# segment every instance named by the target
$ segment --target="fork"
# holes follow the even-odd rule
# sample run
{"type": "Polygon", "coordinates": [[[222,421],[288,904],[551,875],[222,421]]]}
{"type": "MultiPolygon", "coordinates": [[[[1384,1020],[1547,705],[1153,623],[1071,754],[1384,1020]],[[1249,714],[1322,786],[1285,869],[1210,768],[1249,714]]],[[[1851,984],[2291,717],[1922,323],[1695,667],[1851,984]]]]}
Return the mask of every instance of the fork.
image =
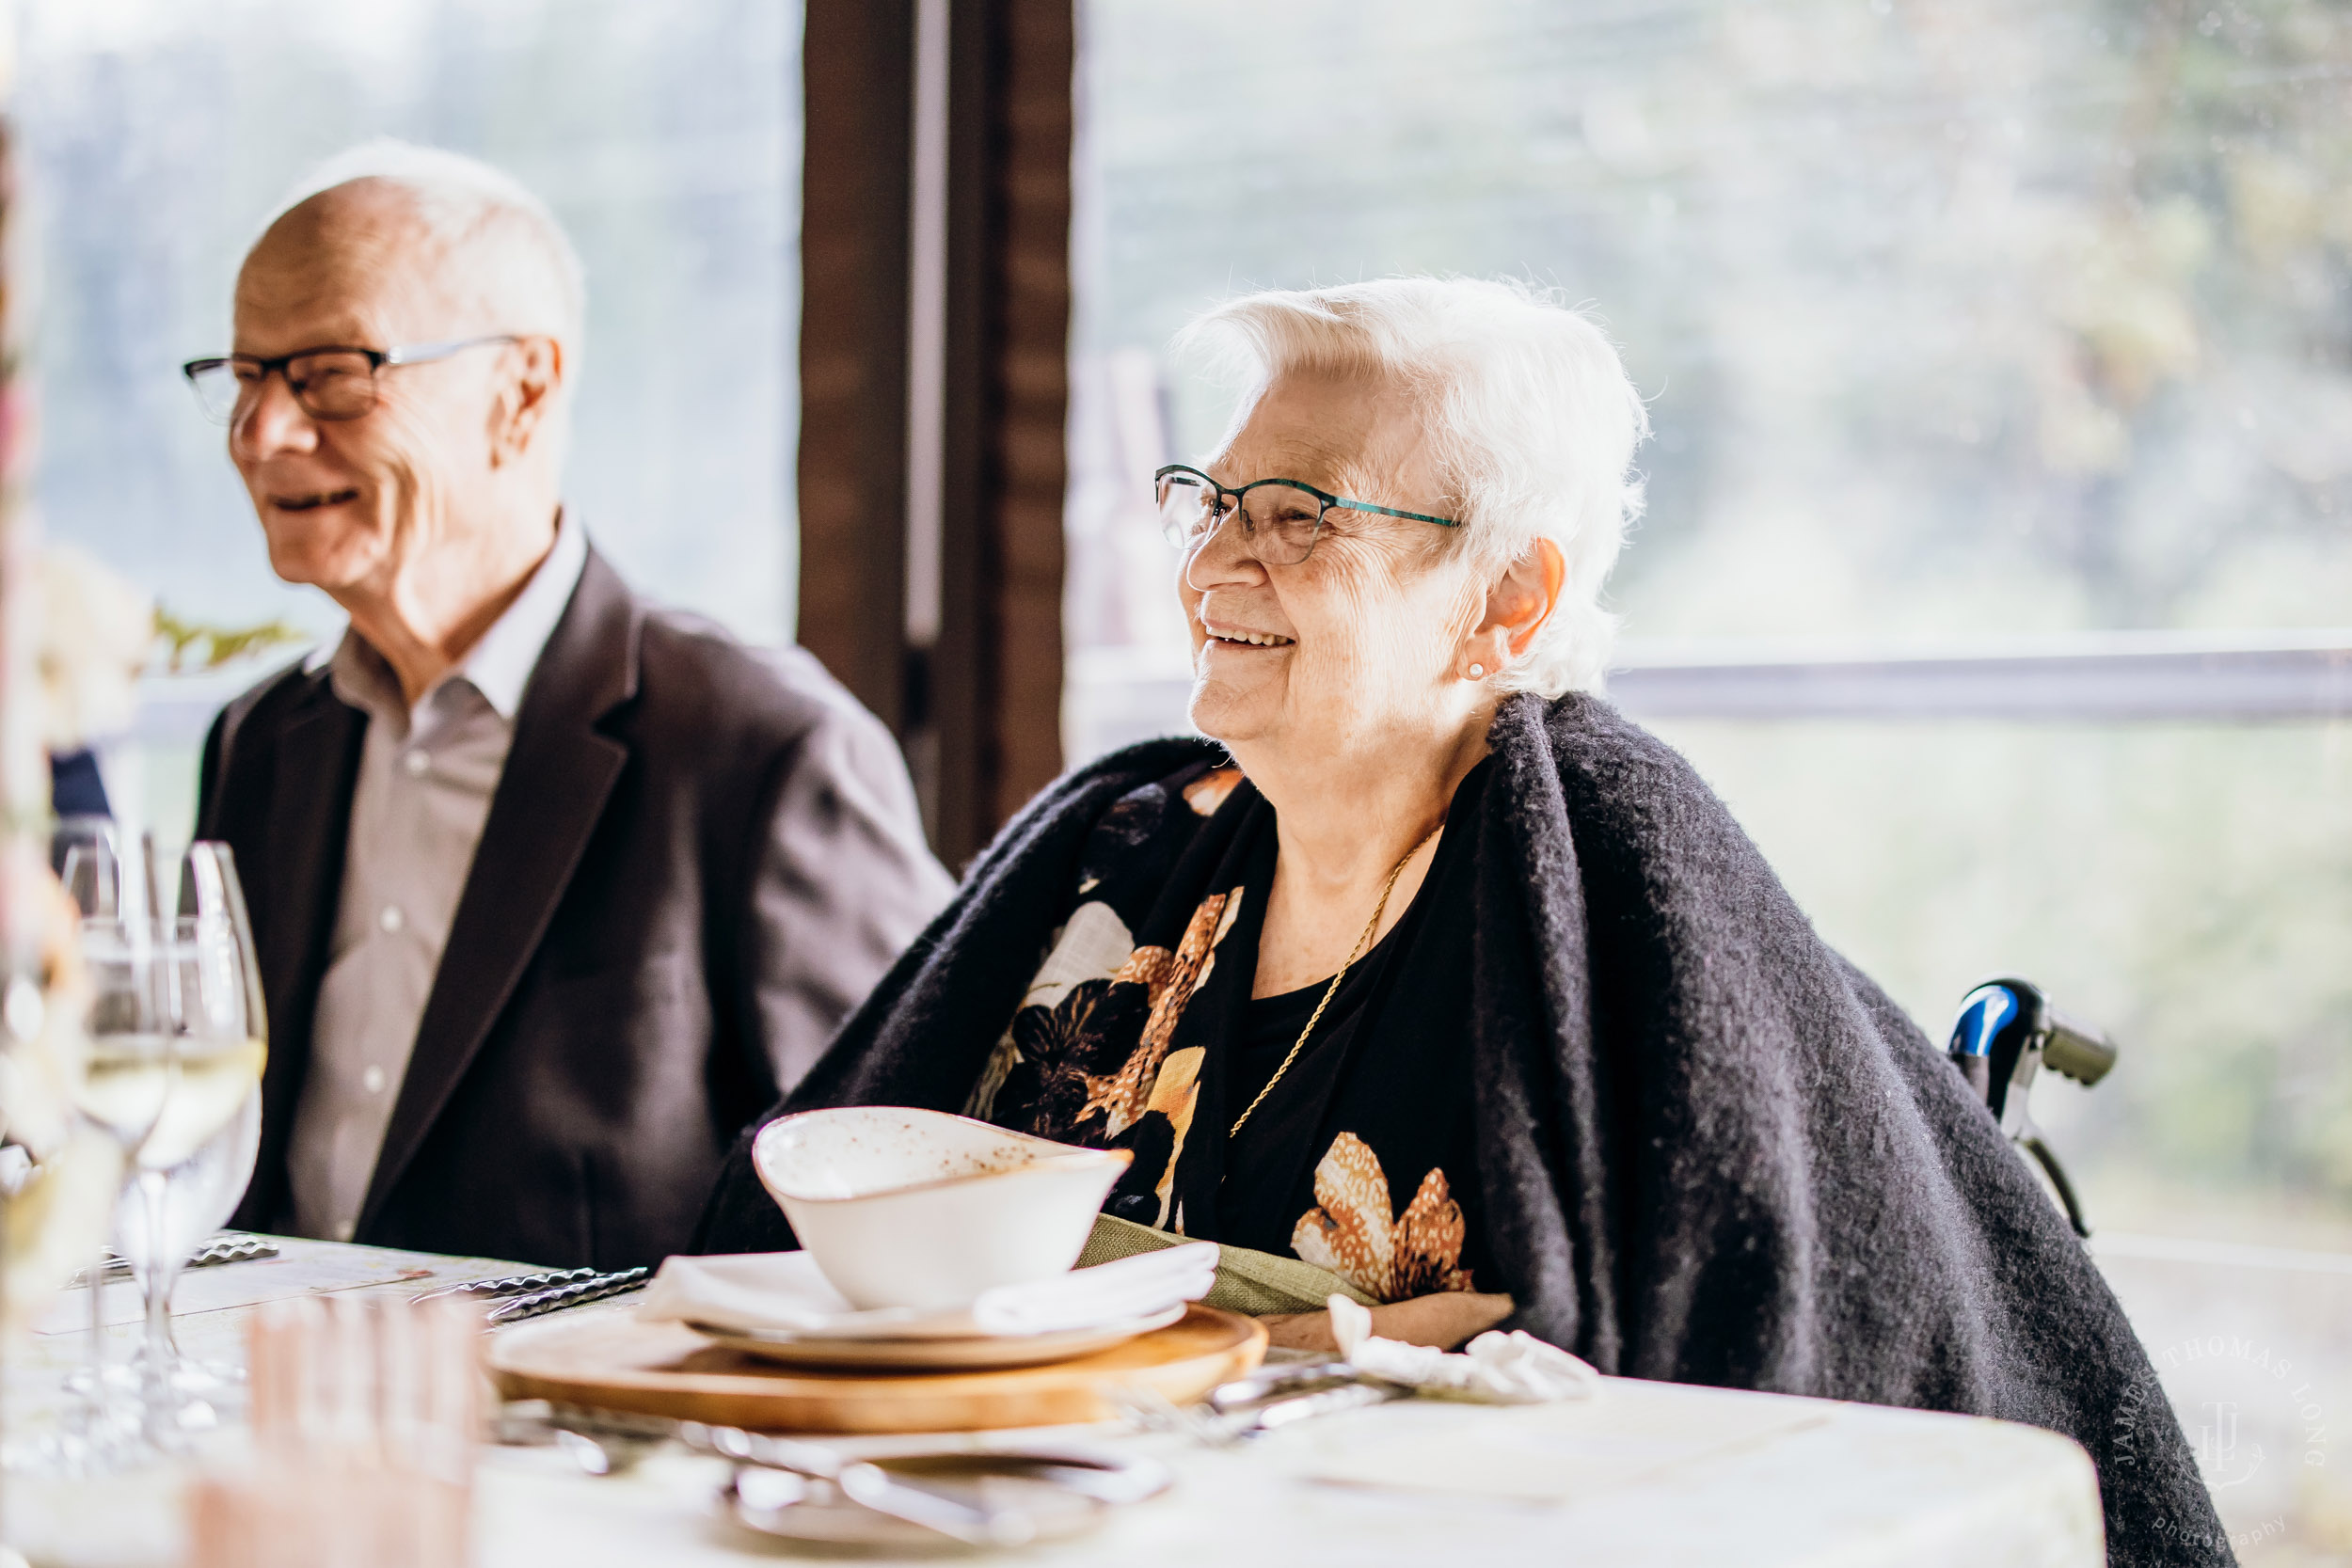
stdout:
{"type": "Polygon", "coordinates": [[[566,1270],[544,1271],[473,1280],[427,1291],[409,1297],[412,1304],[452,1295],[502,1297],[595,1278],[598,1271],[591,1267],[566,1270]]]}
{"type": "Polygon", "coordinates": [[[498,1303],[485,1315],[487,1325],[498,1326],[640,1289],[649,1282],[650,1269],[640,1267],[604,1273],[589,1267],[501,1276],[437,1288],[410,1297],[411,1304],[447,1296],[467,1296],[498,1303]]]}
{"type": "Polygon", "coordinates": [[[1265,1400],[1252,1379],[1218,1387],[1207,1396],[1208,1410],[1179,1406],[1155,1390],[1141,1386],[1113,1387],[1105,1395],[1131,1425],[1146,1432],[1177,1433],[1209,1447],[1234,1448],[1302,1420],[1367,1407],[1412,1396],[1412,1388],[1346,1370],[1345,1381],[1335,1381],[1333,1366],[1296,1370],[1296,1376],[1266,1379],[1278,1389],[1304,1380],[1324,1384],[1305,1391],[1265,1400]]]}
{"type": "Polygon", "coordinates": [[[623,1474],[662,1441],[674,1438],[692,1451],[731,1460],[736,1465],[779,1470],[833,1484],[850,1502],[972,1545],[1014,1546],[1034,1539],[1038,1524],[1025,1510],[970,1504],[897,1478],[877,1465],[850,1460],[823,1446],[705,1423],[553,1404],[528,1410],[512,1406],[501,1420],[501,1441],[513,1441],[517,1428],[547,1429],[586,1474],[602,1477],[623,1474]]]}
{"type": "MultiPolygon", "coordinates": [[[[278,1257],[279,1249],[276,1243],[261,1236],[223,1231],[196,1250],[182,1266],[185,1270],[278,1257]]],[[[108,1248],[103,1259],[103,1277],[109,1281],[129,1277],[135,1272],[129,1259],[108,1248]]],[[[89,1271],[83,1270],[69,1277],[67,1288],[79,1288],[88,1283],[89,1271]]]]}

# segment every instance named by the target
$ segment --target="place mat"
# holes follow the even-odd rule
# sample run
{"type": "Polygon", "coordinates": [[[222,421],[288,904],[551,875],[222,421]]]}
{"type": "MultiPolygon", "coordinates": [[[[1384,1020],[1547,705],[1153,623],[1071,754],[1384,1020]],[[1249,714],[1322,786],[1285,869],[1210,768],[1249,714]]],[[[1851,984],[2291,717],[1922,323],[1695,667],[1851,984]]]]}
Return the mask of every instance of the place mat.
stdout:
{"type": "Polygon", "coordinates": [[[1181,1403],[1258,1366],[1267,1342],[1266,1330],[1248,1317],[1195,1305],[1177,1323],[1092,1354],[1048,1365],[991,1370],[880,1372],[782,1368],[717,1345],[679,1323],[640,1322],[629,1311],[589,1309],[493,1335],[487,1363],[501,1394],[765,1431],[843,1433],[950,1432],[1093,1422],[1115,1418],[1105,1391],[1119,1387],[1146,1388],[1181,1403]]]}

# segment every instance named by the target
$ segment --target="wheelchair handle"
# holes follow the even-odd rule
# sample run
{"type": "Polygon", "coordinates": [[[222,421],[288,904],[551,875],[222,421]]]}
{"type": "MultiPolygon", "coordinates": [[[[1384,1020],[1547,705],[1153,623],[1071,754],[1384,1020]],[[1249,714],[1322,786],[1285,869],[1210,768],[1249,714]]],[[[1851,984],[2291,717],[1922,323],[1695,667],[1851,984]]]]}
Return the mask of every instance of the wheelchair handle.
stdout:
{"type": "Polygon", "coordinates": [[[2116,1047],[2100,1031],[2070,1018],[2045,1003],[2046,1034],[2042,1048],[2042,1066],[2089,1087],[2102,1080],[2115,1066],[2118,1054],[2116,1047]]]}
{"type": "Polygon", "coordinates": [[[2073,1229],[2087,1240],[2090,1232],[2078,1197],[2060,1163],[2035,1128],[2025,1103],[2038,1069],[2045,1067],[2088,1087],[2101,1081],[2117,1064],[2118,1049],[2101,1031],[2074,1020],[2050,1005],[2039,988],[2022,978],[2005,977],[1980,983],[1964,996],[1946,1048],[1948,1059],[2011,1142],[2044,1172],[2073,1229]]]}

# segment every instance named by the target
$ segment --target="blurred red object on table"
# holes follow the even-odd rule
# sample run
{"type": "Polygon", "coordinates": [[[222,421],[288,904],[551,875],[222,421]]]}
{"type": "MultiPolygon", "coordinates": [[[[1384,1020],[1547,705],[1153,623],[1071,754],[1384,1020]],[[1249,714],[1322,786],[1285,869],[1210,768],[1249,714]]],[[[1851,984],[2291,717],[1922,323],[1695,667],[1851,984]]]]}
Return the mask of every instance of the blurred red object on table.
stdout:
{"type": "Polygon", "coordinates": [[[250,1331],[252,1463],[199,1478],[189,1490],[190,1568],[444,1568],[470,1563],[473,1472],[481,1429],[481,1309],[468,1300],[446,1298],[418,1303],[384,1298],[299,1298],[267,1304],[257,1310],[250,1331]]]}

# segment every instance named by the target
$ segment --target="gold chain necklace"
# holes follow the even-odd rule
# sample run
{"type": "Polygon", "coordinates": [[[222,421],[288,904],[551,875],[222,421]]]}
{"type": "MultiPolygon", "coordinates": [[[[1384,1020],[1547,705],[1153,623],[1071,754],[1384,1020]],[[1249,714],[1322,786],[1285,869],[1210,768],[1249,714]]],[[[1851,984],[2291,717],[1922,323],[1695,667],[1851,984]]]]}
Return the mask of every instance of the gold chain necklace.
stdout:
{"type": "Polygon", "coordinates": [[[1229,1130],[1229,1138],[1237,1133],[1295,1061],[1353,964],[1360,958],[1371,944],[1395,883],[1411,859],[1443,829],[1442,819],[1398,862],[1388,877],[1371,918],[1349,955],[1332,979],[1306,1026],[1277,1070],[1229,1130]]]}

